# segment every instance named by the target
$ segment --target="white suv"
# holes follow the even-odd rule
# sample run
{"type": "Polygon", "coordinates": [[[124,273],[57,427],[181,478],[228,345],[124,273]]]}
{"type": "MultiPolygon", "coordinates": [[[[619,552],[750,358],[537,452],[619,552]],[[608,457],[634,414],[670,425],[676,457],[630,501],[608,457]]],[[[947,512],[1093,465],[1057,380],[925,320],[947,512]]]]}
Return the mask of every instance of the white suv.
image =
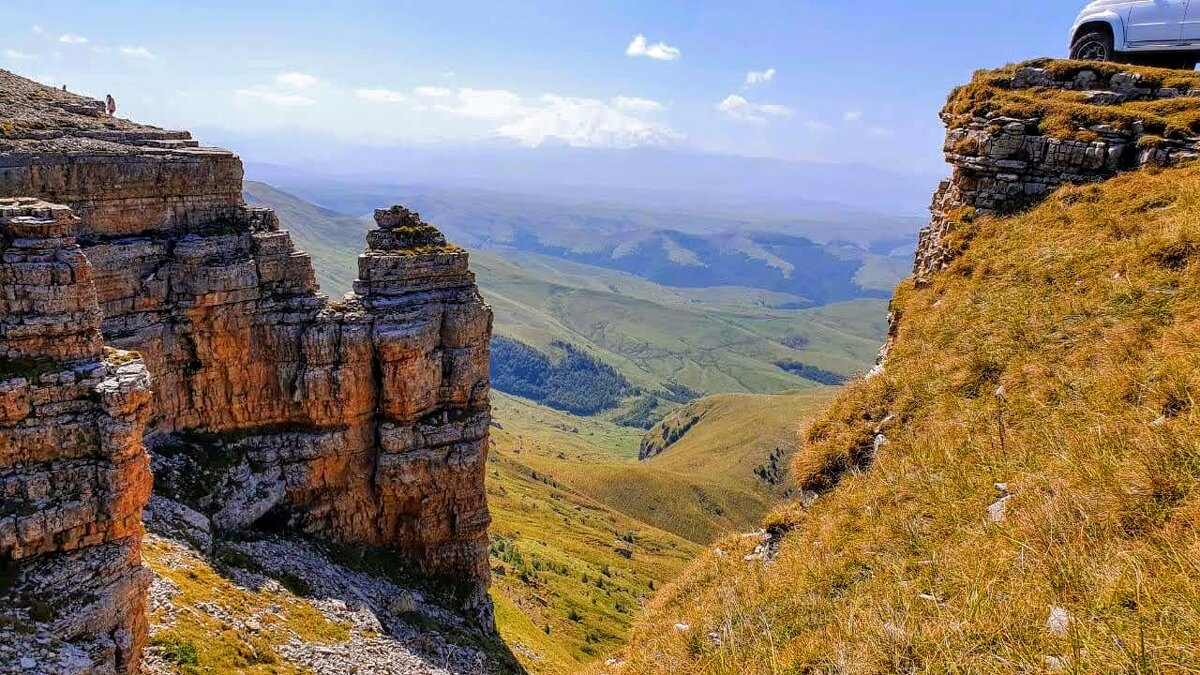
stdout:
{"type": "Polygon", "coordinates": [[[1082,10],[1071,30],[1070,54],[1073,59],[1136,63],[1175,68],[1194,69],[1200,56],[1200,0],[1095,0],[1082,10]]]}

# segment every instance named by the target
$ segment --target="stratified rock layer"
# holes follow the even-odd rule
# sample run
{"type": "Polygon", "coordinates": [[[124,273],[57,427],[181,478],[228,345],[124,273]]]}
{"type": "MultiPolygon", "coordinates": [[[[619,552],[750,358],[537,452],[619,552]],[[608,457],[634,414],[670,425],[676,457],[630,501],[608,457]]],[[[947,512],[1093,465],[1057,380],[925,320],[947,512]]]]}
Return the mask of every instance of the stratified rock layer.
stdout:
{"type": "Polygon", "coordinates": [[[379,213],[361,262],[357,293],[336,305],[318,292],[310,257],[298,251],[272,211],[247,207],[242,200],[242,165],[236,154],[199,145],[186,133],[145,127],[99,114],[94,101],[37,85],[0,70],[0,102],[12,107],[14,123],[0,138],[0,195],[34,195],[70,205],[83,218],[80,241],[91,263],[105,342],[141,353],[155,380],[150,446],[157,488],[208,518],[214,532],[236,530],[260,521],[336,542],[392,549],[410,566],[466,589],[465,600],[489,623],[486,500],[483,480],[490,418],[487,362],[492,318],[475,285],[465,252],[446,243],[438,231],[399,206],[379,213]]]}
{"type": "MultiPolygon", "coordinates": [[[[941,116],[948,129],[944,149],[946,159],[953,167],[952,177],[940,185],[933,198],[931,224],[921,232],[913,270],[919,283],[929,280],[930,275],[948,265],[958,253],[950,235],[964,220],[985,215],[1007,215],[1035,204],[1062,185],[1103,181],[1124,170],[1138,169],[1148,165],[1168,166],[1200,157],[1200,135],[1165,139],[1138,122],[1123,128],[1096,122],[1070,131],[1069,137],[1055,137],[1046,132],[1043,117],[1012,117],[989,108],[952,112],[949,105],[941,116]]],[[[1055,70],[1033,66],[1014,68],[1009,75],[1001,79],[998,72],[976,74],[976,78],[990,78],[989,86],[1007,90],[1027,90],[1040,96],[1067,98],[1078,107],[1094,106],[1099,110],[1133,101],[1190,100],[1200,107],[1200,90],[1168,86],[1133,72],[1118,72],[1105,76],[1085,66],[1068,70],[1056,79],[1055,70]]]]}
{"type": "Polygon", "coordinates": [[[139,653],[147,634],[145,595],[150,573],[141,564],[142,511],[151,493],[151,475],[142,437],[150,409],[149,373],[137,355],[103,348],[92,268],[74,238],[79,222],[68,208],[29,199],[0,201],[0,571],[0,625],[8,625],[8,634],[0,642],[0,673],[9,668],[48,673],[55,668],[78,667],[85,672],[136,673],[139,653]]]}

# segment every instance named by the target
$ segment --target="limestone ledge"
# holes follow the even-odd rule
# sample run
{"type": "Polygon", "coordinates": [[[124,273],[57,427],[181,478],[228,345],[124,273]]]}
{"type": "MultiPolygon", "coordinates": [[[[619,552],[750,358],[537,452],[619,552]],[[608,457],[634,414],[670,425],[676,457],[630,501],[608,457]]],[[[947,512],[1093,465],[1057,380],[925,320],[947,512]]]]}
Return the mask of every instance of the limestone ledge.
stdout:
{"type": "MultiPolygon", "coordinates": [[[[1200,136],[1168,139],[1147,133],[1143,125],[1136,122],[1126,129],[1100,123],[1080,127],[1081,138],[1059,138],[1043,134],[1041,118],[1018,118],[987,114],[956,116],[944,110],[942,118],[948,129],[943,150],[953,176],[939,185],[931,205],[931,224],[922,230],[913,269],[918,283],[927,282],[934,273],[948,265],[957,255],[949,236],[966,219],[984,215],[1009,214],[1037,203],[1060,186],[1106,180],[1121,171],[1134,170],[1149,165],[1168,166],[1200,158],[1200,136]]],[[[1057,80],[1049,69],[1030,66],[1016,69],[1008,81],[994,85],[1015,90],[1059,90],[1080,92],[1083,103],[1100,107],[1120,105],[1127,102],[1200,96],[1200,91],[1182,90],[1150,83],[1135,73],[1118,72],[1104,79],[1088,68],[1057,80]]]]}

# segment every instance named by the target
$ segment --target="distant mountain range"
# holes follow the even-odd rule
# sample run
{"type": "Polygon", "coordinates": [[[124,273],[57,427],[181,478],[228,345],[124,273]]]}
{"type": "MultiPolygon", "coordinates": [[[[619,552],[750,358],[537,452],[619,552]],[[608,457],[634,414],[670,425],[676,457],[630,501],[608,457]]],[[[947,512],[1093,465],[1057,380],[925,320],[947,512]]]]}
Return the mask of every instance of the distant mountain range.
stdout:
{"type": "Polygon", "coordinates": [[[669,287],[702,288],[736,285],[787,294],[778,306],[817,306],[864,297],[887,297],[898,280],[907,274],[917,225],[916,218],[882,216],[849,210],[838,213],[827,210],[821,218],[759,218],[651,210],[594,203],[581,203],[475,189],[350,183],[292,175],[279,184],[287,191],[344,219],[346,214],[366,215],[376,206],[401,202],[441,228],[452,241],[473,249],[535,253],[629,273],[669,287]]]}
{"type": "Polygon", "coordinates": [[[277,185],[293,185],[297,177],[333,178],[356,184],[394,184],[483,189],[573,201],[620,203],[634,208],[738,215],[758,218],[802,215],[815,218],[850,211],[925,217],[929,196],[944,174],[923,172],[907,173],[864,165],[713,154],[674,148],[597,149],[552,145],[530,148],[499,140],[468,143],[434,142],[405,145],[356,145],[337,138],[278,132],[237,133],[219,128],[196,131],[204,141],[237,148],[247,162],[249,178],[277,185]]]}

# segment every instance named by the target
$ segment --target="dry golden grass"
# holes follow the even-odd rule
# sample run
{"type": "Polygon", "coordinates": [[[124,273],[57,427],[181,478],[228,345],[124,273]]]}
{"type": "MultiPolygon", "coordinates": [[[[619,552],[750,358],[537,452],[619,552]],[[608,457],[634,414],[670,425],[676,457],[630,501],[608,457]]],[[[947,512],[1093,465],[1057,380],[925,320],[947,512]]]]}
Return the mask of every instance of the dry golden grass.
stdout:
{"type": "Polygon", "coordinates": [[[794,467],[798,482],[826,492],[810,509],[782,508],[772,522],[789,530],[772,565],[742,560],[757,541],[734,537],[719,543],[725,554],[709,553],[655,599],[634,630],[623,668],[596,668],[635,673],[1110,673],[1200,673],[1200,418],[1194,404],[1200,377],[1200,167],[1126,174],[1104,184],[1063,189],[1041,206],[1019,217],[965,222],[967,251],[927,287],[901,286],[893,302],[901,328],[884,374],[852,385],[808,431],[794,467]],[[988,508],[1000,498],[999,482],[1011,493],[1004,520],[992,522],[988,508]],[[1056,632],[1047,624],[1053,608],[1064,609],[1070,620],[1056,632]],[[870,465],[877,427],[889,438],[870,465]]]}
{"type": "Polygon", "coordinates": [[[1048,136],[1062,139],[1095,140],[1095,134],[1085,127],[1106,124],[1127,131],[1137,122],[1142,123],[1146,133],[1166,138],[1183,138],[1200,134],[1200,108],[1193,97],[1127,103],[1117,106],[1104,106],[1085,103],[1083,92],[1041,88],[1012,90],[1006,85],[1017,69],[1026,66],[1044,67],[1057,79],[1067,79],[1084,70],[1092,70],[1104,81],[1120,71],[1141,74],[1143,84],[1186,90],[1200,88],[1200,72],[1194,72],[1119,64],[1041,59],[996,70],[978,71],[970,84],[955,89],[942,112],[950,118],[952,126],[961,126],[972,117],[993,114],[1024,119],[1041,118],[1041,132],[1048,136]]]}

